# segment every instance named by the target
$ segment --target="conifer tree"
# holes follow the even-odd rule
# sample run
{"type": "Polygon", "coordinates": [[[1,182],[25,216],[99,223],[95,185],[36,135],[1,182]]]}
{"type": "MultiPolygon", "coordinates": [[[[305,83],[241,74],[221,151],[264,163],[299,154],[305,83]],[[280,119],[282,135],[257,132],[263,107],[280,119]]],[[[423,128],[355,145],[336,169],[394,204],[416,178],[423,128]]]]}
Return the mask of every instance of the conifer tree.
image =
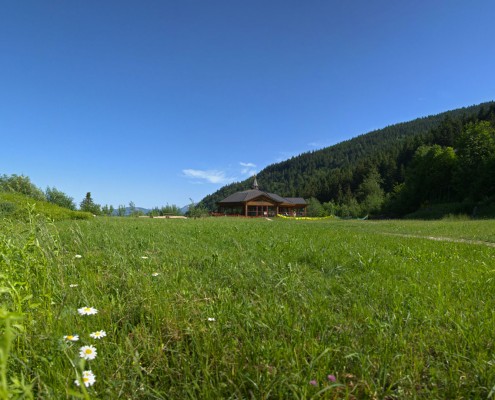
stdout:
{"type": "Polygon", "coordinates": [[[91,192],[87,192],[87,193],[85,197],[80,204],[80,210],[83,211],[89,212],[95,215],[97,215],[101,214],[101,209],[100,205],[94,203],[94,202],[91,196],[91,192]]]}

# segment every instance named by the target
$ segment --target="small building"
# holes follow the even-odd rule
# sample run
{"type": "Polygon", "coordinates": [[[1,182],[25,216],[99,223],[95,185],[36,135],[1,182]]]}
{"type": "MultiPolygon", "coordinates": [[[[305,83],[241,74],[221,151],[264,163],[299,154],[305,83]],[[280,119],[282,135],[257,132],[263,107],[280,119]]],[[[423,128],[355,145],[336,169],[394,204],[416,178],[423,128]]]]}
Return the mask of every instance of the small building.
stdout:
{"type": "Polygon", "coordinates": [[[221,201],[217,202],[220,212],[225,215],[239,215],[249,217],[272,217],[278,214],[289,216],[306,216],[306,212],[307,202],[302,198],[285,198],[276,194],[265,192],[259,189],[256,177],[255,175],[252,189],[234,193],[221,201]]]}

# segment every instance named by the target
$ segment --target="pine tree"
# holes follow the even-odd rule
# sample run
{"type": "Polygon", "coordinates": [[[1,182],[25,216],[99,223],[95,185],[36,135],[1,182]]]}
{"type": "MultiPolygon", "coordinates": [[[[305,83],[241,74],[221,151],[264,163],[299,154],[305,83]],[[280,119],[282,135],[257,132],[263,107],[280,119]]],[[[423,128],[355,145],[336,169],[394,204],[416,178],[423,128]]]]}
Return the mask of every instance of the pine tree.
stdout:
{"type": "Polygon", "coordinates": [[[83,211],[89,212],[95,215],[97,215],[101,214],[101,209],[100,205],[94,203],[94,202],[89,191],[86,195],[85,197],[80,204],[80,210],[83,211]]]}

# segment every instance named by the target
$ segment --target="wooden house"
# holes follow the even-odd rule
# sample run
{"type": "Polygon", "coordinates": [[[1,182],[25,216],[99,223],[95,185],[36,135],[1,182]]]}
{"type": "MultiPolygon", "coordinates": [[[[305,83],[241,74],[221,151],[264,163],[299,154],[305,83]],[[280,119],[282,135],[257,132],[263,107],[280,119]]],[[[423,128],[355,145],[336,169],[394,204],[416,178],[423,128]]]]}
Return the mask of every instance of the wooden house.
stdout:
{"type": "Polygon", "coordinates": [[[217,202],[221,214],[228,215],[239,215],[249,217],[271,217],[280,214],[290,216],[305,216],[307,204],[303,198],[285,198],[273,193],[265,192],[259,189],[256,177],[255,175],[252,189],[234,193],[221,201],[217,202]]]}

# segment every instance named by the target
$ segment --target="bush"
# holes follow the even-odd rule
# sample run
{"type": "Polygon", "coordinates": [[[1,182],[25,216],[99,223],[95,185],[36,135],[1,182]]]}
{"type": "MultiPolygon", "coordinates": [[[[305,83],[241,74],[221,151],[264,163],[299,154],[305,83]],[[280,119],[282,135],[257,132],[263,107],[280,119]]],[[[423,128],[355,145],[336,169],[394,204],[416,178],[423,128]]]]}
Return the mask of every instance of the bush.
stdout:
{"type": "Polygon", "coordinates": [[[14,174],[9,176],[4,174],[5,175],[0,176],[0,191],[19,193],[26,195],[37,200],[46,200],[45,193],[44,195],[43,191],[30,182],[30,178],[22,175],[19,176],[14,174]]]}
{"type": "Polygon", "coordinates": [[[54,187],[53,188],[47,187],[45,193],[47,201],[51,203],[55,204],[61,207],[67,208],[71,210],[76,210],[76,206],[73,200],[73,198],[62,192],[58,190],[54,187]]]}
{"type": "Polygon", "coordinates": [[[209,215],[209,211],[205,207],[196,205],[193,203],[189,206],[189,210],[185,215],[191,218],[199,218],[208,217],[209,215]]]}
{"type": "Polygon", "coordinates": [[[16,204],[12,202],[8,201],[0,201],[0,216],[4,215],[8,215],[13,213],[14,212],[16,208],[16,204]]]}
{"type": "Polygon", "coordinates": [[[311,198],[306,202],[308,203],[307,210],[307,216],[310,217],[321,217],[325,216],[325,210],[319,200],[315,198],[311,198]]]}

